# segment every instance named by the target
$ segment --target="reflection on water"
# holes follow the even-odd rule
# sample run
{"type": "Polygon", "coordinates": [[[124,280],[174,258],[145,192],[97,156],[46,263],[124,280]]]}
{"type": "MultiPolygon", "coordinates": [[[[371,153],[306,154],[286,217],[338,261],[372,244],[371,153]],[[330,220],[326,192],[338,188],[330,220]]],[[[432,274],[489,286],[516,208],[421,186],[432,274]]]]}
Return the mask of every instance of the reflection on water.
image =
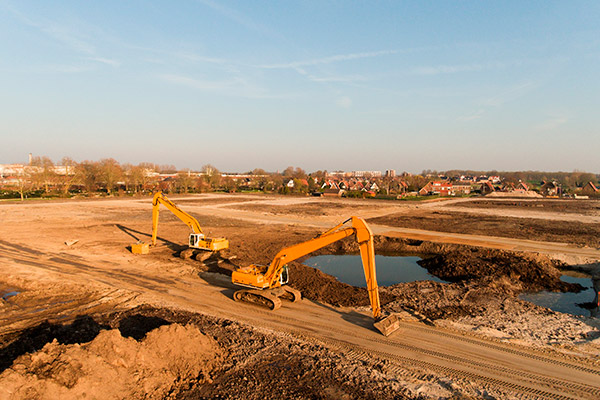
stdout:
{"type": "Polygon", "coordinates": [[[599,318],[597,293],[600,287],[594,287],[594,283],[598,286],[600,286],[600,280],[593,280],[587,277],[563,275],[561,279],[566,282],[573,283],[578,283],[586,289],[578,293],[558,293],[550,292],[528,293],[518,296],[522,299],[553,310],[574,315],[580,315],[599,318]],[[579,305],[586,305],[585,309],[579,305]]]}
{"type": "MultiPolygon", "coordinates": [[[[422,258],[413,256],[403,257],[395,257],[375,255],[377,281],[379,286],[389,286],[397,283],[410,282],[422,280],[431,280],[437,282],[444,282],[444,281],[428,273],[428,271],[416,263],[422,258]]],[[[340,281],[354,286],[365,287],[366,284],[360,255],[321,255],[307,259],[304,264],[318,269],[330,275],[334,276],[340,281]]]]}

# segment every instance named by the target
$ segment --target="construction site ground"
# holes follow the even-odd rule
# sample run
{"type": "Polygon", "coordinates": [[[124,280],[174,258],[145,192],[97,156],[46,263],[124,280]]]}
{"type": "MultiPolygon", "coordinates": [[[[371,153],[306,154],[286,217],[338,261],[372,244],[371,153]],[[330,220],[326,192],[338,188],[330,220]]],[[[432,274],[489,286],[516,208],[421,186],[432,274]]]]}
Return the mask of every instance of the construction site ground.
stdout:
{"type": "MultiPolygon", "coordinates": [[[[523,291],[577,291],[579,287],[560,281],[561,269],[572,269],[598,276],[600,201],[514,200],[455,199],[429,202],[413,202],[239,194],[204,194],[169,197],[201,222],[207,236],[224,236],[230,240],[230,249],[202,260],[180,258],[190,229],[165,209],[161,212],[157,244],[148,255],[133,255],[127,247],[139,240],[150,241],[152,204],[149,197],[0,202],[0,399],[90,398],[107,399],[285,398],[346,399],[439,398],[600,399],[600,324],[597,318],[569,316],[518,299],[523,291]],[[377,254],[423,256],[422,266],[449,283],[423,281],[379,287],[384,311],[400,316],[400,329],[386,338],[374,329],[366,290],[341,283],[333,277],[302,264],[303,259],[290,264],[290,285],[303,292],[303,300],[272,311],[250,304],[234,302],[230,274],[238,265],[267,264],[281,248],[309,239],[353,215],[365,217],[374,233],[377,254]]],[[[357,254],[358,248],[350,238],[320,250],[318,254],[357,254]]]]}

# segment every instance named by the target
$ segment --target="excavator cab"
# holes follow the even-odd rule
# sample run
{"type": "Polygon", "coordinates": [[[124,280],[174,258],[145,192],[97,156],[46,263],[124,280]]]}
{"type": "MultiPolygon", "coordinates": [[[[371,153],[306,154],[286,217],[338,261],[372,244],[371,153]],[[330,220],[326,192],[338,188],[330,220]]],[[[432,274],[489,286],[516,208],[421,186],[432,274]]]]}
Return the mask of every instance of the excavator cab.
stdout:
{"type": "Polygon", "coordinates": [[[200,233],[191,233],[189,237],[189,247],[192,248],[211,251],[218,251],[223,250],[228,248],[229,243],[227,239],[223,238],[206,238],[204,234],[200,233]]]}
{"type": "Polygon", "coordinates": [[[280,278],[280,284],[283,285],[287,284],[289,280],[289,275],[288,266],[286,265],[284,265],[282,269],[282,270],[280,278]]]}

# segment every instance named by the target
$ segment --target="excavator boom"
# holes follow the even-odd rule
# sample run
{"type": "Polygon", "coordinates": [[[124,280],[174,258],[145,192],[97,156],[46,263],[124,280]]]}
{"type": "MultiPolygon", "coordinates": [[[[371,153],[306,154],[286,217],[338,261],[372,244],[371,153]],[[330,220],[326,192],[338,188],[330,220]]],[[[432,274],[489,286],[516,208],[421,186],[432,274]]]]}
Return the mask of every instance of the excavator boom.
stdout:
{"type": "Polygon", "coordinates": [[[268,267],[256,265],[239,268],[232,273],[232,283],[239,285],[254,288],[254,290],[240,290],[233,296],[237,301],[252,297],[253,301],[262,302],[274,309],[279,307],[278,293],[285,298],[290,293],[294,294],[294,299],[300,298],[300,294],[293,289],[283,286],[287,281],[287,269],[286,264],[337,241],[345,238],[354,235],[359,246],[373,317],[378,321],[375,326],[386,336],[398,329],[398,319],[394,316],[381,320],[381,307],[376,277],[374,245],[372,232],[363,219],[358,217],[352,217],[313,239],[285,248],[278,252],[268,267]],[[350,227],[343,227],[349,221],[353,222],[350,227]]]}
{"type": "Polygon", "coordinates": [[[152,231],[152,246],[156,245],[158,226],[160,204],[162,204],[183,222],[191,228],[192,232],[189,238],[189,247],[203,250],[216,251],[227,249],[229,244],[228,240],[224,238],[206,238],[198,221],[193,217],[179,208],[160,191],[153,196],[152,231]]]}

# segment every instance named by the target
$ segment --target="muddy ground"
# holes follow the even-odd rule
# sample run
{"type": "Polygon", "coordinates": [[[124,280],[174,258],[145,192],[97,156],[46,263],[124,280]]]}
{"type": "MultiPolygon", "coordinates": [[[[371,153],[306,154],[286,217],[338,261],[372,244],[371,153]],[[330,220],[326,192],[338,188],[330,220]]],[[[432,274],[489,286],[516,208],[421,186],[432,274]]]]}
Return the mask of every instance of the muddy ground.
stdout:
{"type": "Polygon", "coordinates": [[[455,206],[469,208],[489,208],[499,210],[506,209],[525,210],[579,214],[583,215],[596,216],[600,215],[600,200],[581,200],[577,199],[553,200],[546,199],[542,200],[529,200],[515,199],[513,200],[476,200],[467,202],[457,203],[455,206]]]}
{"type": "Polygon", "coordinates": [[[600,248],[600,225],[573,221],[566,222],[532,218],[523,218],[483,215],[476,215],[468,213],[440,211],[420,210],[409,214],[403,213],[389,215],[367,219],[369,223],[398,227],[429,230],[443,232],[460,233],[544,241],[569,243],[596,248],[600,248]]]}
{"type": "Polygon", "coordinates": [[[330,215],[341,210],[347,211],[349,205],[338,202],[330,201],[320,201],[314,203],[289,206],[285,205],[272,205],[265,207],[265,205],[257,204],[250,204],[234,205],[229,207],[242,210],[259,211],[274,214],[316,216],[330,215]]]}

